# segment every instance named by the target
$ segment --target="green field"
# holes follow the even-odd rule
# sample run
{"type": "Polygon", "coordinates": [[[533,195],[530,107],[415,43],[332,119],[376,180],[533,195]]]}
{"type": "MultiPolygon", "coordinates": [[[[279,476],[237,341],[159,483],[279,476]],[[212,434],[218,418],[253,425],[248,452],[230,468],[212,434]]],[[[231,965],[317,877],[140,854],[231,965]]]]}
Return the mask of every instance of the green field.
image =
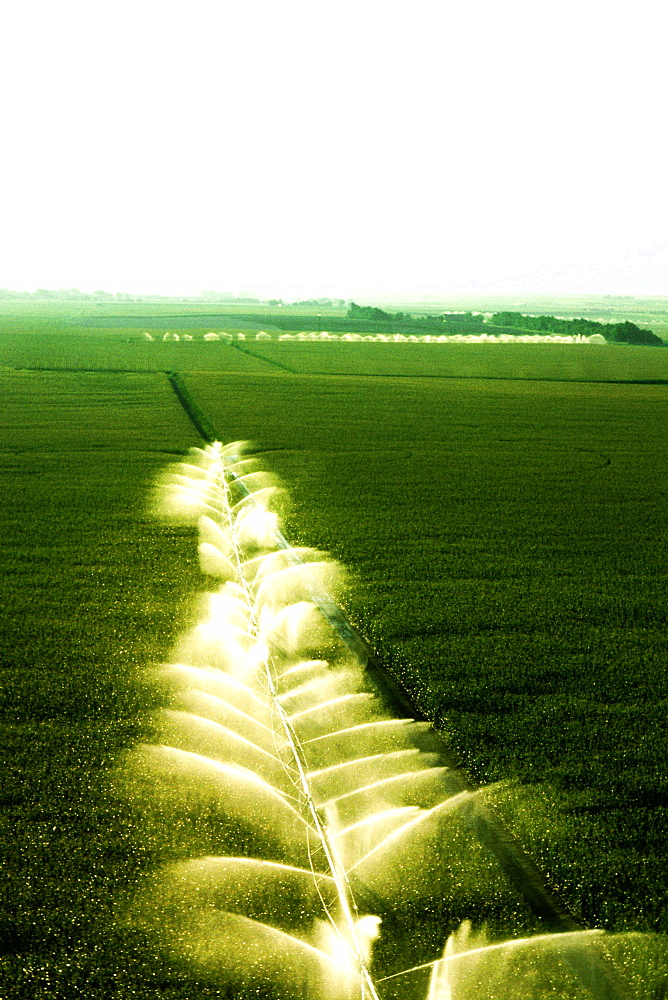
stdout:
{"type": "Polygon", "coordinates": [[[0,367],[45,370],[94,370],[152,372],[188,369],[216,371],[257,372],[272,370],[267,362],[220,342],[151,342],[139,337],[129,340],[124,334],[77,335],[56,332],[41,334],[28,333],[0,336],[0,367]]]}
{"type": "Polygon", "coordinates": [[[665,902],[668,879],[663,848],[666,818],[666,609],[668,605],[663,498],[668,494],[668,465],[664,445],[668,423],[662,387],[501,382],[298,377],[242,379],[192,375],[187,383],[224,438],[252,438],[261,459],[287,483],[293,503],[288,529],[295,540],[329,550],[354,572],[348,609],[388,665],[427,714],[446,731],[466,766],[482,782],[513,780],[520,786],[506,797],[514,806],[509,819],[571,908],[591,925],[667,929],[665,902]]]}
{"type": "Polygon", "coordinates": [[[620,345],[451,344],[421,343],[255,341],[255,331],[235,331],[233,344],[220,341],[204,342],[204,331],[190,328],[193,341],[162,341],[163,332],[176,333],[176,329],[152,333],[157,338],[149,342],[140,330],[116,329],[70,332],[57,327],[41,326],[35,329],[0,333],[0,367],[28,369],[146,371],[293,373],[317,376],[346,375],[400,377],[476,378],[598,382],[621,381],[657,382],[668,381],[668,352],[657,348],[620,345]],[[236,340],[240,332],[246,339],[236,340]]]}
{"type": "Polygon", "coordinates": [[[0,835],[1,923],[0,997],[44,998],[164,996],[164,970],[115,930],[112,913],[120,894],[130,889],[149,860],[134,819],[106,794],[107,775],[122,751],[142,734],[146,696],[137,685],[137,668],[164,657],[190,613],[190,594],[201,582],[189,532],[157,526],[144,512],[146,490],[156,472],[197,439],[167,383],[159,376],[22,373],[0,376],[2,440],[0,459],[2,530],[0,701],[2,828],[0,835]]]}
{"type": "Polygon", "coordinates": [[[191,533],[153,524],[143,506],[152,475],[198,440],[162,372],[177,370],[224,440],[251,439],[262,465],[280,475],[292,499],[286,527],[293,541],[329,550],[351,570],[346,608],[392,672],[445,734],[470,773],[482,783],[500,782],[496,806],[571,910],[592,927],[668,931],[665,831],[668,814],[666,645],[667,594],[665,501],[668,491],[666,386],[659,384],[668,377],[664,351],[649,348],[587,346],[255,343],[143,342],[124,331],[87,333],[27,327],[0,334],[3,510],[2,641],[3,811],[4,947],[0,996],[192,997],[192,987],[113,929],[113,902],[150,861],[135,823],[102,793],[109,768],[142,731],[146,697],[135,684],[136,668],[164,656],[189,615],[188,595],[203,583],[195,562],[191,533]]]}
{"type": "Polygon", "coordinates": [[[328,375],[361,375],[365,376],[518,379],[565,381],[617,381],[668,380],[668,353],[652,347],[633,347],[611,345],[513,344],[392,343],[372,342],[329,343],[287,342],[273,343],[248,341],[242,349],[272,365],[279,365],[297,374],[328,375]]]}

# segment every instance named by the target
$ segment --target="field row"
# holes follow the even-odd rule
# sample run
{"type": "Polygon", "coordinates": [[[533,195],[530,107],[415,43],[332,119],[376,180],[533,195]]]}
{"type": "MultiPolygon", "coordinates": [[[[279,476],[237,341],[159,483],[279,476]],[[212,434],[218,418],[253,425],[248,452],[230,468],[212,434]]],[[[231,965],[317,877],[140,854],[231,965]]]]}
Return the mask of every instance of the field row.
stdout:
{"type": "Polygon", "coordinates": [[[391,343],[367,342],[257,341],[250,332],[245,340],[228,343],[225,339],[163,340],[169,333],[156,334],[160,339],[148,340],[138,332],[66,333],[55,331],[48,333],[0,333],[0,367],[38,369],[145,371],[172,371],[293,374],[404,377],[473,378],[572,381],[668,381],[668,352],[646,347],[579,344],[460,343],[391,343]]]}
{"type": "Polygon", "coordinates": [[[143,339],[128,340],[124,337],[109,335],[79,335],[47,334],[7,334],[0,336],[0,367],[24,369],[69,370],[101,370],[150,372],[180,370],[187,368],[206,371],[259,372],[272,370],[268,363],[221,343],[196,342],[191,344],[179,342],[150,342],[143,339]],[[184,366],[184,351],[187,351],[187,362],[184,366]]]}
{"type": "Polygon", "coordinates": [[[362,375],[396,377],[486,378],[495,379],[533,379],[563,381],[668,380],[668,353],[647,347],[625,347],[588,344],[450,343],[444,344],[408,343],[319,343],[291,341],[282,343],[246,342],[244,351],[273,364],[279,364],[299,374],[328,375],[362,375]]]}

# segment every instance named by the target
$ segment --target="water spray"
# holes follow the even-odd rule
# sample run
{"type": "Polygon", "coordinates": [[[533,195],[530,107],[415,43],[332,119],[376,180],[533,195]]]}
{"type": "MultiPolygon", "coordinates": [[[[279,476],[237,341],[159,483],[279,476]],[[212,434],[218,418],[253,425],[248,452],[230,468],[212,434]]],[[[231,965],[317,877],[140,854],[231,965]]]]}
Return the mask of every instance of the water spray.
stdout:
{"type": "Polygon", "coordinates": [[[234,530],[234,519],[221,451],[222,445],[216,441],[211,447],[214,454],[221,457],[218,483],[223,497],[226,526],[233,543],[233,549],[239,582],[245,591],[250,610],[250,632],[263,648],[262,660],[266,675],[268,689],[291,751],[299,779],[299,786],[337,891],[338,902],[349,937],[347,942],[329,913],[332,926],[346,950],[352,948],[356,967],[362,982],[362,997],[372,1000],[381,1000],[373,981],[357,932],[360,921],[345,870],[330,839],[327,824],[323,821],[315,804],[309,782],[303,749],[288,716],[280,702],[276,685],[272,659],[269,648],[262,643],[259,626],[254,610],[254,600],[243,571],[243,561],[234,530]]]}
{"type": "Polygon", "coordinates": [[[615,970],[632,963],[628,956],[656,952],[655,938],[591,933],[580,930],[493,943],[466,923],[448,936],[444,954],[393,972],[371,960],[371,946],[381,927],[401,926],[407,935],[416,916],[462,890],[483,902],[490,893],[513,895],[513,864],[519,885],[526,870],[503,838],[482,799],[446,761],[427,721],[393,717],[364,670],[368,650],[326,588],[327,564],[308,550],[291,548],[267,504],[272,495],[239,446],[214,443],[165,475],[157,490],[161,514],[198,527],[200,567],[223,584],[208,600],[208,617],[183,637],[175,651],[175,660],[157,671],[173,700],[158,716],[161,742],[133,751],[125,768],[127,791],[148,813],[153,809],[159,834],[174,837],[169,861],[139,893],[128,918],[191,963],[196,975],[236,984],[238,997],[255,996],[259,988],[282,1000],[484,1000],[488,983],[498,982],[504,998],[541,1000],[563,986],[563,995],[612,1000],[633,996],[615,970]],[[334,662],[300,658],[319,643],[331,644],[334,662]],[[551,990],[543,991],[541,965],[550,964],[551,990]],[[512,969],[513,990],[498,969],[512,969]],[[317,643],[308,635],[318,619],[317,643]]]}

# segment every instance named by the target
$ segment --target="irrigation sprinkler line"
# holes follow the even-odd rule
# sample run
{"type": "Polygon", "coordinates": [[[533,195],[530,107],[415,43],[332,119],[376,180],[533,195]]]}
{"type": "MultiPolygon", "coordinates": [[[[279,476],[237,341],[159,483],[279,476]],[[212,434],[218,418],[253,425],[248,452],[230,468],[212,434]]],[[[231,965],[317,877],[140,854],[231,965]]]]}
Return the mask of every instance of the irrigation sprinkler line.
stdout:
{"type": "MultiPolygon", "coordinates": [[[[279,705],[278,711],[298,770],[303,795],[310,815],[315,827],[329,868],[333,876],[342,913],[349,932],[357,965],[362,979],[363,991],[365,985],[369,990],[369,996],[376,1000],[380,1000],[368,967],[358,943],[353,911],[356,909],[346,872],[329,837],[327,826],[323,824],[312,796],[299,741],[283,707],[279,705]]],[[[265,665],[272,695],[277,701],[277,692],[267,659],[265,665]]],[[[349,946],[332,920],[334,927],[345,944],[349,946]]]]}
{"type": "MultiPolygon", "coordinates": [[[[511,884],[524,897],[534,914],[553,932],[569,932],[587,929],[576,920],[544,883],[536,865],[509,833],[496,815],[476,797],[464,814],[467,824],[482,845],[494,856],[511,884]]],[[[392,707],[397,707],[407,717],[421,721],[433,721],[413,705],[401,687],[385,670],[367,643],[354,627],[341,607],[313,581],[310,586],[311,597],[344,644],[358,657],[371,677],[392,707]]],[[[434,730],[439,743],[441,755],[461,781],[463,790],[473,791],[476,787],[464,770],[451,762],[451,755],[438,733],[434,730]]],[[[277,530],[276,536],[280,548],[292,554],[294,565],[307,565],[296,553],[283,533],[277,530]]],[[[245,483],[228,467],[225,471],[245,498],[252,495],[245,483]]]]}
{"type": "MultiPolygon", "coordinates": [[[[345,870],[329,837],[327,827],[322,821],[312,795],[300,741],[278,697],[278,692],[270,664],[271,655],[268,649],[263,662],[268,689],[285,734],[299,777],[299,784],[302,795],[336,887],[339,904],[351,941],[346,941],[326,907],[326,911],[331,923],[347,950],[352,950],[361,980],[363,1000],[368,992],[369,1000],[381,1000],[358,941],[354,912],[356,908],[345,870]]],[[[261,642],[257,618],[255,614],[253,596],[242,569],[242,561],[238,543],[235,536],[233,515],[229,501],[229,488],[226,476],[226,469],[220,453],[220,443],[212,442],[211,449],[219,456],[220,468],[218,483],[222,493],[225,517],[232,544],[238,579],[245,593],[251,617],[251,633],[256,640],[261,642]]]]}
{"type": "MultiPolygon", "coordinates": [[[[512,886],[524,897],[534,914],[540,918],[552,933],[566,934],[588,930],[570,914],[543,882],[537,866],[508,832],[497,816],[474,795],[463,808],[462,817],[474,835],[496,860],[512,886]]],[[[611,962],[605,956],[595,952],[583,956],[575,952],[565,951],[564,958],[578,978],[591,993],[595,1000],[629,1000],[628,993],[611,962]]],[[[373,661],[381,692],[387,684],[387,675],[363,639],[356,631],[341,608],[313,582],[310,586],[311,597],[342,640],[355,655],[359,657],[367,668],[373,661]]],[[[390,684],[393,697],[409,709],[408,715],[425,717],[422,713],[410,712],[412,706],[398,685],[390,684]]],[[[473,784],[462,768],[452,767],[463,783],[463,790],[474,790],[473,784]]],[[[247,498],[252,493],[230,468],[227,473],[247,498]]],[[[281,531],[275,533],[280,547],[289,552],[293,549],[281,531]]],[[[307,565],[295,552],[291,558],[295,564],[307,565]]]]}
{"type": "Polygon", "coordinates": [[[444,956],[431,962],[421,964],[381,978],[377,982],[382,983],[424,970],[448,964],[453,964],[473,955],[484,955],[494,952],[500,952],[507,949],[512,951],[530,944],[538,944],[550,938],[555,943],[569,943],[566,939],[570,936],[578,937],[583,934],[593,937],[599,937],[605,933],[601,930],[588,930],[529,937],[498,942],[469,949],[444,956]]]}
{"type": "MultiPolygon", "coordinates": [[[[495,858],[512,886],[524,897],[533,913],[555,934],[587,930],[567,909],[545,884],[536,865],[515,840],[492,810],[478,802],[477,798],[464,813],[465,822],[480,842],[495,858]]],[[[312,591],[313,600],[345,644],[361,661],[381,692],[410,718],[430,721],[411,701],[400,685],[387,673],[366,642],[350,622],[344,612],[327,594],[319,593],[314,580],[312,591]]],[[[628,994],[611,963],[599,954],[584,961],[575,954],[568,962],[596,1000],[627,1000],[628,994]]],[[[178,373],[166,373],[180,402],[195,428],[207,444],[220,446],[217,441],[201,424],[210,423],[180,381],[178,373]],[[199,413],[205,420],[200,422],[199,413]]],[[[464,789],[473,790],[475,786],[462,768],[452,764],[451,769],[461,778],[464,789]]],[[[225,471],[245,496],[251,496],[251,492],[231,468],[225,471]]],[[[276,531],[278,547],[290,552],[294,550],[281,531],[276,531]]],[[[451,756],[438,733],[433,730],[442,747],[442,757],[447,761],[451,756]]],[[[305,565],[298,555],[293,554],[293,563],[305,565]]],[[[371,998],[379,997],[377,992],[371,992],[371,998]]]]}

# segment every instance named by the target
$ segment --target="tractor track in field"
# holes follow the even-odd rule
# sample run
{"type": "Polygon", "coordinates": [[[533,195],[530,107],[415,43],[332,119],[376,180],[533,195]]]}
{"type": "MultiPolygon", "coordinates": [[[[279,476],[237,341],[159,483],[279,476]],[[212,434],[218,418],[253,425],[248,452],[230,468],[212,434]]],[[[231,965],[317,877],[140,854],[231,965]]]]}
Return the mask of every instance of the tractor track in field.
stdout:
{"type": "MultiPolygon", "coordinates": [[[[508,881],[528,905],[532,912],[551,933],[566,933],[586,930],[585,926],[573,916],[553,891],[547,886],[537,865],[508,830],[493,810],[476,798],[466,814],[466,823],[478,840],[496,860],[508,881]]],[[[390,675],[374,651],[350,621],[341,607],[327,594],[314,587],[311,594],[313,601],[344,643],[363,663],[370,678],[381,694],[388,707],[400,717],[433,723],[413,702],[401,684],[390,675]]],[[[594,1000],[627,1000],[628,994],[611,962],[602,955],[590,954],[585,958],[574,953],[570,960],[573,970],[592,993],[594,1000]]],[[[167,372],[167,377],[185,412],[204,441],[209,444],[219,439],[212,423],[193,397],[179,373],[167,372]]],[[[431,735],[440,755],[460,781],[462,791],[475,791],[479,787],[456,761],[444,738],[432,727],[431,735]]],[[[285,536],[278,532],[278,546],[284,549],[293,548],[285,536]]],[[[232,473],[232,477],[243,493],[251,495],[244,483],[232,473]]]]}

